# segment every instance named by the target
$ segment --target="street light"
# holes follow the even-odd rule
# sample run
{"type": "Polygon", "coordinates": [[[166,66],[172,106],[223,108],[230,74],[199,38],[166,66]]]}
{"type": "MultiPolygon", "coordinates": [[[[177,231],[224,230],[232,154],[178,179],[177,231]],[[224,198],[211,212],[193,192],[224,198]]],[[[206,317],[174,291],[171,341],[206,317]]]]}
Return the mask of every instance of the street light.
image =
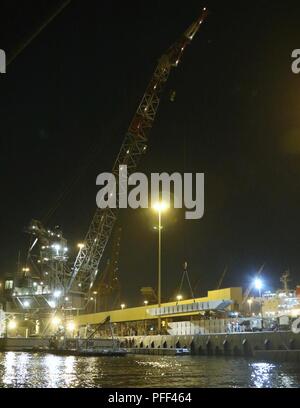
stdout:
{"type": "Polygon", "coordinates": [[[59,298],[61,295],[61,291],[59,290],[55,290],[57,291],[54,291],[53,295],[55,298],[59,298]]]}
{"type": "Polygon", "coordinates": [[[155,203],[154,204],[152,208],[157,212],[160,213],[164,211],[169,207],[167,203],[163,201],[160,201],[155,203]]]}
{"type": "Polygon", "coordinates": [[[144,305],[147,306],[149,302],[147,301],[149,300],[144,300],[144,305]]]}
{"type": "MultiPolygon", "coordinates": [[[[162,212],[166,210],[168,207],[167,203],[162,201],[161,201],[154,203],[153,208],[158,214],[158,308],[162,307],[161,306],[161,229],[162,231],[161,218],[162,212]]],[[[158,332],[160,335],[161,329],[161,319],[162,318],[158,317],[158,332]]]]}
{"type": "Polygon", "coordinates": [[[176,297],[177,301],[179,301],[183,299],[183,296],[180,294],[179,293],[176,297]]]}
{"type": "Polygon", "coordinates": [[[126,305],[125,305],[123,302],[120,306],[122,310],[124,309],[126,305]]]}
{"type": "Polygon", "coordinates": [[[85,246],[84,243],[78,243],[77,246],[81,251],[84,247],[85,246]]]}
{"type": "Polygon", "coordinates": [[[97,298],[96,297],[94,298],[95,297],[90,297],[90,301],[94,301],[94,312],[96,313],[97,302],[97,298]]]}

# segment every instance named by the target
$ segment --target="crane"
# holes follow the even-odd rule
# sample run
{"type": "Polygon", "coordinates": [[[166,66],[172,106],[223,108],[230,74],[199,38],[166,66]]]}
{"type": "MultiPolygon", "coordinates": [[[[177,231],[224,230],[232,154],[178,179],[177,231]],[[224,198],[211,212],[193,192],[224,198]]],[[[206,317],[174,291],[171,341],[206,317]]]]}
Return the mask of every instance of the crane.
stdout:
{"type": "Polygon", "coordinates": [[[119,226],[114,233],[111,239],[112,240],[111,255],[107,262],[102,274],[98,276],[94,282],[92,290],[94,296],[95,295],[98,300],[97,304],[99,310],[111,310],[108,306],[112,307],[116,306],[116,302],[120,300],[120,294],[121,288],[118,270],[119,270],[119,266],[120,246],[122,229],[119,226]]]}
{"type": "Polygon", "coordinates": [[[283,287],[284,291],[286,294],[287,295],[289,290],[288,287],[288,283],[290,280],[289,275],[290,277],[290,273],[289,270],[288,270],[283,273],[283,274],[280,278],[280,282],[284,283],[283,284],[283,287]]]}
{"type": "MultiPolygon", "coordinates": [[[[139,163],[142,156],[147,150],[149,132],[153,125],[159,105],[161,93],[168,78],[172,68],[177,67],[181,59],[186,46],[190,43],[208,14],[206,8],[203,8],[199,17],[169,49],[160,58],[140,103],[133,117],[113,166],[112,172],[117,179],[116,191],[119,192],[118,180],[119,170],[119,166],[127,165],[128,176],[135,170],[139,163]]],[[[98,274],[98,268],[116,220],[118,211],[119,195],[117,193],[117,208],[113,208],[97,209],[93,217],[87,233],[78,253],[73,267],[70,279],[67,285],[66,292],[70,291],[75,294],[85,294],[89,293],[98,274]]]]}
{"type": "Polygon", "coordinates": [[[227,268],[228,270],[227,265],[224,269],[220,278],[216,289],[218,290],[220,289],[223,282],[225,276],[227,272],[227,268]]]}

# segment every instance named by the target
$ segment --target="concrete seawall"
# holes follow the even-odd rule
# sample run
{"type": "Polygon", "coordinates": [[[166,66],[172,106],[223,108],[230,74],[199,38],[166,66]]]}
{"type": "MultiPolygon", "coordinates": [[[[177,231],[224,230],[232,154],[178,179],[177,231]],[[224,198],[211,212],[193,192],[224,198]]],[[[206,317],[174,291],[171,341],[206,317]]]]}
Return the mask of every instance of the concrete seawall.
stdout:
{"type": "MultiPolygon", "coordinates": [[[[192,354],[199,355],[247,356],[261,359],[274,360],[281,360],[300,361],[300,334],[296,334],[291,332],[258,332],[250,333],[211,334],[199,335],[166,335],[119,337],[121,347],[128,348],[131,353],[141,354],[174,355],[175,348],[190,348],[192,354]]],[[[0,351],[38,351],[38,349],[46,349],[49,345],[49,338],[0,338],[0,351]]],[[[103,339],[93,339],[94,347],[101,347],[103,339]]]]}
{"type": "Polygon", "coordinates": [[[173,336],[169,335],[155,336],[144,336],[124,337],[120,339],[122,346],[136,349],[143,348],[175,348],[186,347],[191,349],[192,354],[201,355],[221,355],[244,356],[254,356],[256,351],[266,351],[273,350],[277,351],[292,350],[300,352],[300,335],[290,332],[258,332],[252,333],[247,333],[216,334],[198,335],[183,335],[173,336]]]}
{"type": "Polygon", "coordinates": [[[8,338],[0,338],[0,351],[30,351],[34,349],[43,348],[47,347],[49,344],[49,338],[31,337],[33,338],[15,337],[12,337],[8,338]]]}

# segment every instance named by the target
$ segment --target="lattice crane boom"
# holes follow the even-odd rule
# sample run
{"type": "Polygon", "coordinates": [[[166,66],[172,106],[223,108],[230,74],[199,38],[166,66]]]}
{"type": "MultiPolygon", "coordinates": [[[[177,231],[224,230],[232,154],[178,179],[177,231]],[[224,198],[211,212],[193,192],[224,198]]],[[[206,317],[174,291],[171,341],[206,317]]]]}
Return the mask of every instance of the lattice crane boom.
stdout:
{"type": "MultiPolygon", "coordinates": [[[[117,204],[119,199],[118,194],[118,184],[119,166],[123,165],[127,165],[128,176],[136,169],[142,156],[146,152],[148,141],[148,134],[153,125],[160,101],[160,96],[172,68],[178,66],[185,48],[192,40],[202,23],[207,16],[207,11],[205,7],[201,13],[200,17],[187,29],[178,41],[171,46],[162,56],[159,60],[153,75],[147,87],[143,97],[131,122],[113,167],[112,172],[116,177],[117,184],[116,188],[117,196],[117,204]]],[[[91,288],[98,273],[98,268],[113,227],[117,217],[118,208],[108,208],[104,209],[97,209],[95,213],[84,241],[84,245],[79,251],[74,264],[71,278],[67,287],[67,292],[72,289],[72,292],[80,292],[86,294],[91,288]]]]}

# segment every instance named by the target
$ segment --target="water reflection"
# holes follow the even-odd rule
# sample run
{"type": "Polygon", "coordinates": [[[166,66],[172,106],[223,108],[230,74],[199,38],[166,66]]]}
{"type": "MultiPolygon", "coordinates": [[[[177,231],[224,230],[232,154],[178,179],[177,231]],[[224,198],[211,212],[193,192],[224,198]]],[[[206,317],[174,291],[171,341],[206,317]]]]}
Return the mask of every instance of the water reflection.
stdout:
{"type": "Polygon", "coordinates": [[[289,363],[275,364],[263,362],[253,362],[239,358],[208,357],[202,356],[155,356],[129,355],[125,357],[92,357],[58,356],[54,355],[6,352],[0,354],[0,387],[34,387],[57,388],[87,387],[206,387],[299,387],[300,381],[300,368],[298,363],[289,363]]]}
{"type": "Polygon", "coordinates": [[[8,386],[13,384],[14,383],[14,379],[16,379],[15,367],[16,363],[16,353],[12,352],[6,352],[4,356],[4,365],[3,363],[4,368],[3,383],[8,386]]]}
{"type": "MultiPolygon", "coordinates": [[[[259,388],[280,387],[288,388],[293,387],[299,387],[299,370],[296,369],[297,376],[293,369],[289,371],[293,366],[293,364],[275,364],[264,362],[257,363],[253,363],[250,365],[252,370],[251,377],[252,386],[259,388]]],[[[295,364],[295,369],[297,366],[295,364]]]]}
{"type": "Polygon", "coordinates": [[[264,387],[264,388],[272,386],[272,381],[271,383],[272,378],[273,370],[275,367],[275,365],[269,363],[263,362],[259,363],[255,363],[251,364],[252,370],[251,378],[255,387],[260,388],[264,387]]]}
{"type": "Polygon", "coordinates": [[[49,354],[49,355],[45,356],[44,361],[47,372],[46,374],[48,379],[48,382],[47,387],[54,388],[58,388],[59,384],[64,382],[64,377],[65,373],[62,366],[63,366],[64,361],[63,357],[61,357],[49,354]]]}

